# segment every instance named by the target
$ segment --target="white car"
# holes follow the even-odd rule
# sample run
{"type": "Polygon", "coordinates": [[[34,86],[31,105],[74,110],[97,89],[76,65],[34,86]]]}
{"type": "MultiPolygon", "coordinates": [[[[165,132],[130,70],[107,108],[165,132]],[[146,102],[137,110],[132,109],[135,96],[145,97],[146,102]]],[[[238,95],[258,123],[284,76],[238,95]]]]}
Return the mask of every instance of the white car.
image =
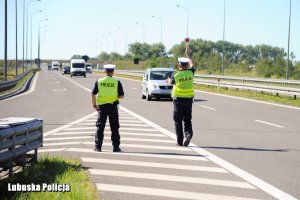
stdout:
{"type": "Polygon", "coordinates": [[[172,86],[169,85],[166,81],[175,71],[174,69],[168,68],[149,68],[151,69],[147,69],[144,75],[142,83],[142,99],[147,99],[148,101],[152,99],[154,97],[158,99],[162,97],[171,98],[172,90],[172,86]]]}

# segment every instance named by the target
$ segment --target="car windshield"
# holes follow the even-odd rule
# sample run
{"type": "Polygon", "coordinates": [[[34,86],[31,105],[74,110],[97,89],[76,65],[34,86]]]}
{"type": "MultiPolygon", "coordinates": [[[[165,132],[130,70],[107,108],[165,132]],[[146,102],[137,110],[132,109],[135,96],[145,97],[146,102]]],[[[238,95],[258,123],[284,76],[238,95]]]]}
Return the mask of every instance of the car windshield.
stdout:
{"type": "Polygon", "coordinates": [[[72,67],[73,65],[73,68],[84,68],[85,66],[85,64],[83,63],[73,63],[72,67]]]}
{"type": "Polygon", "coordinates": [[[154,71],[150,72],[150,80],[165,80],[171,77],[171,75],[175,72],[171,71],[154,71]]]}
{"type": "Polygon", "coordinates": [[[70,69],[70,66],[64,66],[64,69],[70,69]]]}

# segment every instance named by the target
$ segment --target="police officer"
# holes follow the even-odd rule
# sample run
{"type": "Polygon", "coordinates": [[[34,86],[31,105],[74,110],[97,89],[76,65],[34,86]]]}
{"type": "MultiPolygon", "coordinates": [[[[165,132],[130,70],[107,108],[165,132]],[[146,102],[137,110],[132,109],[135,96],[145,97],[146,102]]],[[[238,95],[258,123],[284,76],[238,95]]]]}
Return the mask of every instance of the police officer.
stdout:
{"type": "Polygon", "coordinates": [[[112,77],[114,73],[115,65],[109,64],[103,66],[106,73],[106,76],[103,78],[99,78],[96,82],[94,88],[92,92],[92,104],[96,111],[98,111],[98,118],[96,124],[97,130],[95,136],[95,151],[101,151],[104,135],[104,131],[107,118],[108,116],[112,135],[111,133],[111,137],[113,148],[113,152],[121,152],[120,145],[119,123],[118,106],[120,98],[124,98],[124,94],[123,87],[120,81],[112,77]]]}
{"type": "Polygon", "coordinates": [[[175,124],[175,129],[177,137],[177,144],[180,146],[188,146],[193,135],[192,124],[191,120],[192,118],[192,106],[194,94],[193,85],[193,81],[195,69],[194,69],[192,60],[189,56],[189,49],[187,46],[185,51],[186,57],[182,57],[178,58],[178,65],[179,71],[175,72],[167,81],[170,85],[173,85],[172,95],[173,101],[173,117],[175,124]],[[183,131],[183,127],[182,123],[184,120],[184,126],[185,140],[183,143],[184,136],[183,131]]]}

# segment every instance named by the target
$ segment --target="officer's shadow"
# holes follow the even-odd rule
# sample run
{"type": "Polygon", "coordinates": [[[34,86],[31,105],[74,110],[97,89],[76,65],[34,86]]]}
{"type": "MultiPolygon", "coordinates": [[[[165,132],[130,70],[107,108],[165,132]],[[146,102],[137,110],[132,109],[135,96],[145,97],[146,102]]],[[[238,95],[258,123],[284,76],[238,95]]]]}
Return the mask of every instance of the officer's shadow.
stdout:
{"type": "Polygon", "coordinates": [[[203,102],[204,102],[208,100],[202,99],[198,99],[194,98],[194,103],[203,102]]]}

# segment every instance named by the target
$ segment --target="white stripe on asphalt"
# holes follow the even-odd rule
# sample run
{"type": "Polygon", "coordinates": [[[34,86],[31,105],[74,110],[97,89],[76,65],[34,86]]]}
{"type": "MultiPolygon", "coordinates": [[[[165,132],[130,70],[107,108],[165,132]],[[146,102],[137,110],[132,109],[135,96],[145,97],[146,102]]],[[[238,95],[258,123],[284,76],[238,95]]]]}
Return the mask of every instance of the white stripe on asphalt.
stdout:
{"type": "Polygon", "coordinates": [[[65,140],[80,139],[89,139],[95,137],[93,136],[77,136],[75,137],[64,137],[50,138],[45,138],[42,140],[46,141],[50,141],[61,140],[65,140]]]}
{"type": "MultiPolygon", "coordinates": [[[[133,124],[129,123],[131,124],[126,123],[122,123],[122,121],[119,122],[121,127],[123,126],[127,126],[140,127],[149,127],[148,125],[144,124],[133,124]]],[[[96,127],[95,124],[96,123],[82,123],[78,125],[83,126],[92,126],[96,127]]],[[[111,123],[106,123],[107,126],[111,125],[109,124],[111,123]]]]}
{"type": "MultiPolygon", "coordinates": [[[[123,152],[119,154],[109,151],[102,151],[101,154],[117,155],[126,156],[130,156],[145,157],[158,158],[169,159],[184,160],[203,161],[208,161],[206,158],[198,155],[184,154],[179,154],[173,153],[175,154],[165,153],[166,154],[160,153],[129,153],[123,152]]],[[[94,149],[80,148],[68,148],[64,151],[78,152],[87,153],[94,153],[98,154],[100,153],[93,150],[94,149]]],[[[51,151],[50,149],[49,151],[51,151]]]]}
{"type": "Polygon", "coordinates": [[[109,184],[101,184],[97,183],[96,185],[98,190],[101,191],[117,192],[122,193],[139,194],[143,195],[156,196],[174,198],[182,199],[197,200],[255,200],[257,199],[250,198],[236,197],[232,196],[218,195],[202,193],[190,192],[174,190],[170,190],[154,188],[138,187],[121,185],[109,184]]]}
{"type": "Polygon", "coordinates": [[[211,107],[201,105],[200,107],[201,107],[212,110],[216,111],[216,109],[211,107]]]}
{"type": "MultiPolygon", "coordinates": [[[[134,136],[138,136],[155,137],[167,137],[167,136],[162,134],[156,133],[139,133],[123,132],[124,131],[120,132],[120,134],[121,136],[126,135],[134,136]]],[[[76,132],[59,132],[52,135],[58,136],[61,135],[80,135],[91,134],[95,135],[95,131],[80,131],[76,132]]],[[[104,131],[104,134],[111,134],[111,131],[104,131]]]]}
{"type": "MultiPolygon", "coordinates": [[[[129,123],[144,123],[138,120],[132,120],[120,119],[119,121],[120,123],[124,122],[129,123]]],[[[95,124],[97,120],[98,119],[93,120],[95,119],[89,120],[91,119],[84,121],[88,123],[90,122],[94,122],[94,126],[95,124]]]]}
{"type": "Polygon", "coordinates": [[[42,145],[46,147],[49,146],[55,146],[68,145],[81,144],[81,142],[61,142],[57,143],[47,143],[42,145]]]}
{"type": "MultiPolygon", "coordinates": [[[[124,147],[135,148],[150,149],[154,149],[159,150],[157,149],[164,150],[181,151],[186,151],[190,152],[191,150],[189,148],[181,147],[162,146],[148,145],[131,144],[121,144],[121,148],[124,147]]],[[[94,145],[96,143],[92,142],[83,142],[82,144],[90,145],[94,145]]],[[[111,146],[111,143],[103,143],[103,146],[111,146]]],[[[121,140],[122,142],[122,139],[121,140]]]]}
{"type": "MultiPolygon", "coordinates": [[[[156,130],[155,129],[139,128],[130,128],[122,127],[118,130],[122,131],[123,130],[130,130],[141,131],[152,132],[156,132],[156,130]]],[[[77,127],[69,128],[66,130],[96,130],[96,126],[92,127],[77,127]]],[[[104,128],[107,129],[107,130],[111,128],[109,127],[104,128]]]]}
{"type": "Polygon", "coordinates": [[[254,121],[265,124],[273,126],[280,128],[285,128],[283,126],[271,123],[260,120],[254,120],[254,121]]]}
{"type": "Polygon", "coordinates": [[[66,148],[62,148],[50,149],[42,149],[44,148],[40,149],[39,148],[38,153],[51,152],[55,152],[60,151],[58,152],[66,150],[66,148]]]}
{"type": "Polygon", "coordinates": [[[139,173],[133,172],[119,171],[107,170],[93,169],[89,169],[89,172],[93,175],[115,176],[121,177],[132,178],[146,179],[153,180],[166,181],[179,182],[188,183],[201,184],[214,185],[228,187],[246,188],[249,189],[257,189],[247,182],[235,181],[219,180],[215,179],[199,178],[190,177],[186,176],[177,176],[160,174],[146,173],[139,173]]]}
{"type": "MultiPolygon", "coordinates": [[[[136,138],[130,138],[122,137],[121,141],[133,141],[148,142],[165,143],[174,143],[174,141],[170,140],[166,140],[152,139],[136,138]]],[[[93,136],[77,136],[75,137],[63,137],[49,138],[45,138],[42,140],[47,141],[52,141],[59,140],[57,141],[65,140],[69,140],[86,139],[90,139],[95,137],[93,136]]],[[[110,140],[111,138],[107,136],[105,136],[104,139],[106,140],[110,140]]]]}
{"type": "Polygon", "coordinates": [[[81,157],[81,160],[84,162],[95,163],[100,163],[120,165],[139,166],[143,167],[158,168],[177,169],[184,170],[197,171],[201,171],[219,173],[229,173],[225,169],[217,167],[198,166],[186,165],[173,164],[163,163],[152,162],[132,161],[121,160],[109,159],[91,158],[85,157],[81,157]]]}

